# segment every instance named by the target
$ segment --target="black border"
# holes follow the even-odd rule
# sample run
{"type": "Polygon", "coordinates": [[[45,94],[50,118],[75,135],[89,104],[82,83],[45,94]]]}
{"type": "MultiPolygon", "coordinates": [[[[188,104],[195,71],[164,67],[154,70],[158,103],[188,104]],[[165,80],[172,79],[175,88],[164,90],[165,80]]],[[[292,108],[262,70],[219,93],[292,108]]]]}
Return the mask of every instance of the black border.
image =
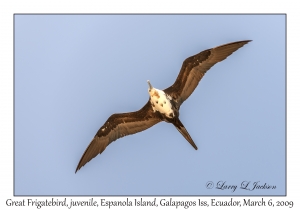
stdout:
{"type": "Polygon", "coordinates": [[[13,195],[16,197],[232,197],[286,197],[287,195],[287,14],[285,13],[206,13],[145,13],[14,13],[13,16],[13,169],[13,195]],[[285,194],[283,195],[16,195],[15,192],[15,17],[18,15],[284,15],[285,17],[285,194]]]}

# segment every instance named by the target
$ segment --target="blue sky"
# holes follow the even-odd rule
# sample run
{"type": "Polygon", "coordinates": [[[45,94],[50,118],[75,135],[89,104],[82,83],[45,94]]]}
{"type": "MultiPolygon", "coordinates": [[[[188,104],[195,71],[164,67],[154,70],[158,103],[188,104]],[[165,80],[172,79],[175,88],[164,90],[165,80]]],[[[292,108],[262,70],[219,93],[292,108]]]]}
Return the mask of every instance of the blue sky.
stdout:
{"type": "Polygon", "coordinates": [[[15,15],[15,22],[15,175],[15,195],[285,195],[285,15],[15,15]],[[146,80],[150,80],[154,87],[163,89],[169,86],[175,81],[184,59],[206,49],[230,42],[249,39],[253,40],[222,62],[210,69],[191,96],[180,108],[180,118],[198,147],[196,152],[173,126],[163,122],[143,132],[122,138],[108,146],[104,152],[88,163],[75,174],[75,169],[84,151],[97,131],[111,114],[138,110],[146,103],[148,97],[146,80]],[[249,181],[251,186],[254,182],[277,186],[272,190],[232,190],[207,189],[206,185],[210,180],[215,186],[219,183],[240,186],[243,181],[249,181]]]}

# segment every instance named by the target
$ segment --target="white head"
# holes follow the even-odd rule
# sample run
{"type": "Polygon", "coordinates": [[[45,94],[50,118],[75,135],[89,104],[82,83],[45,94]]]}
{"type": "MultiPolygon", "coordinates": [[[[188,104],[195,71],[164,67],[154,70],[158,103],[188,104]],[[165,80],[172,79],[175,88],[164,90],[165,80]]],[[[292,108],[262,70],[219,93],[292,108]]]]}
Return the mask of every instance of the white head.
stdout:
{"type": "Polygon", "coordinates": [[[148,85],[149,85],[148,91],[149,93],[152,88],[153,88],[149,80],[147,80],[148,85]]]}
{"type": "Polygon", "coordinates": [[[152,92],[155,92],[155,87],[154,89],[150,82],[151,81],[147,80],[148,86],[149,84],[148,92],[150,96],[154,93],[152,92]]]}
{"type": "Polygon", "coordinates": [[[154,97],[160,98],[159,92],[161,91],[157,89],[152,86],[149,80],[147,80],[148,86],[149,84],[148,93],[153,100],[153,96],[154,97]]]}

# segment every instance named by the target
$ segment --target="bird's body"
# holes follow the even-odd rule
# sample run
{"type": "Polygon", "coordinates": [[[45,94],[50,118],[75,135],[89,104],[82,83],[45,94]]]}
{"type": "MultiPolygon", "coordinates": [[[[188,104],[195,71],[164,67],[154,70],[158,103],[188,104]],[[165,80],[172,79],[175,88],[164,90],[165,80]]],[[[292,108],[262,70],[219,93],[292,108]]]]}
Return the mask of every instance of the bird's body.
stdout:
{"type": "Polygon", "coordinates": [[[158,112],[166,117],[171,118],[172,118],[176,115],[175,114],[176,111],[172,105],[171,100],[172,102],[172,98],[163,91],[155,88],[150,88],[152,87],[150,83],[150,81],[148,81],[148,83],[150,87],[148,90],[150,97],[150,99],[149,99],[152,106],[153,112],[159,111],[158,112]]]}
{"type": "Polygon", "coordinates": [[[174,84],[165,90],[154,89],[148,80],[149,87],[148,92],[150,97],[147,103],[139,110],[135,112],[116,114],[111,115],[101,128],[100,128],[91,142],[85,151],[77,166],[75,173],[90,160],[99,154],[101,154],[109,144],[119,138],[145,130],[160,122],[164,121],[173,124],[188,142],[197,150],[197,147],[184,126],[179,119],[179,110],[181,105],[192,93],[206,72],[208,70],[215,64],[225,59],[235,51],[250,41],[250,40],[241,41],[230,43],[206,50],[188,58],[184,61],[179,74],[174,84]]]}

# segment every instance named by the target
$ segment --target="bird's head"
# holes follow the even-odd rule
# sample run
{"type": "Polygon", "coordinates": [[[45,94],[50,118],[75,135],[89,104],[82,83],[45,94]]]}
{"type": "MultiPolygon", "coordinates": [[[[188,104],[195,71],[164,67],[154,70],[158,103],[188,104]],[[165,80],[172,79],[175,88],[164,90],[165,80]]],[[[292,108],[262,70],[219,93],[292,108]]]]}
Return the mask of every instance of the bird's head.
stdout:
{"type": "Polygon", "coordinates": [[[151,84],[149,80],[147,80],[148,86],[149,84],[148,92],[150,96],[151,97],[155,97],[160,98],[159,91],[158,89],[154,88],[151,84]]]}
{"type": "Polygon", "coordinates": [[[149,85],[148,91],[150,94],[151,90],[153,90],[153,88],[149,80],[147,80],[148,85],[149,85]]]}

